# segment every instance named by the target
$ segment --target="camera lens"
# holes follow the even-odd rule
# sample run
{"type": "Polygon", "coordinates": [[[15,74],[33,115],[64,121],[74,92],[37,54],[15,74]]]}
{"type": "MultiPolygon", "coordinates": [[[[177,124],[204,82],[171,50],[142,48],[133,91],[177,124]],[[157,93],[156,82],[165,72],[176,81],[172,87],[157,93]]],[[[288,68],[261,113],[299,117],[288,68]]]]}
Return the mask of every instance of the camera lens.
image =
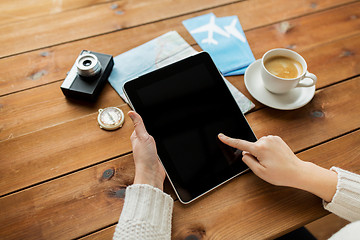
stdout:
{"type": "Polygon", "coordinates": [[[85,60],[83,63],[84,66],[90,66],[92,62],[89,60],[85,60]]]}
{"type": "Polygon", "coordinates": [[[76,61],[76,63],[77,71],[80,76],[87,77],[92,77],[98,75],[101,71],[101,65],[97,58],[94,54],[86,53],[87,54],[80,55],[76,61]]]}

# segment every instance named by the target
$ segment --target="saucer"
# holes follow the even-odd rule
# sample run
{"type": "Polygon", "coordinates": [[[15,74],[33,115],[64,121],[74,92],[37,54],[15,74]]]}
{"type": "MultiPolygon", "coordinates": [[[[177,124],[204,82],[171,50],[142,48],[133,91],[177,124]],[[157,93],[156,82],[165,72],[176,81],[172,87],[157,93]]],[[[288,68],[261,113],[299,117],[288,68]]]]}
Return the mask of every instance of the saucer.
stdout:
{"type": "Polygon", "coordinates": [[[282,94],[276,94],[272,93],[265,88],[262,80],[261,71],[261,59],[258,59],[250,65],[247,69],[245,73],[244,78],[245,85],[250,94],[258,101],[265,105],[276,109],[283,110],[291,110],[299,108],[305,105],[313,99],[315,92],[315,86],[309,87],[301,87],[295,88],[286,93],[282,94]]]}

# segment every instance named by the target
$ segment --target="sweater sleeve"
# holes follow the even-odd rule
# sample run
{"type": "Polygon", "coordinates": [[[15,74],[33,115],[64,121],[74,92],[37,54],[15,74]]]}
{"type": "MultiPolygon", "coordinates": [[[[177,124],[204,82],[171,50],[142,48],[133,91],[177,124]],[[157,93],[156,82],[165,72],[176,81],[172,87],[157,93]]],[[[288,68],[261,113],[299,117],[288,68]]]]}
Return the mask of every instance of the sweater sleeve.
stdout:
{"type": "Polygon", "coordinates": [[[360,175],[358,175],[336,167],[332,167],[331,170],[337,172],[338,176],[337,190],[331,202],[327,202],[323,201],[324,208],[333,213],[351,222],[355,221],[360,220],[360,175]]]}
{"type": "Polygon", "coordinates": [[[127,187],[123,208],[113,237],[114,240],[127,239],[145,239],[149,240],[156,239],[171,239],[171,224],[173,205],[173,199],[162,191],[149,185],[141,184],[138,184],[127,187]]]}

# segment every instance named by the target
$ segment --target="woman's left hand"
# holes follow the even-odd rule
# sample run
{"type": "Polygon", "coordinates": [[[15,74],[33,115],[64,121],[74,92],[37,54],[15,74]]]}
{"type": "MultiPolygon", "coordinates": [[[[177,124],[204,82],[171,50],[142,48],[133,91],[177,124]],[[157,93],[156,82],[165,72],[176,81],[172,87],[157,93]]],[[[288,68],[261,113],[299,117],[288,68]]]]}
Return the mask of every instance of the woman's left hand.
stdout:
{"type": "Polygon", "coordinates": [[[128,114],[132,120],[134,125],[134,131],[130,137],[132,145],[134,162],[135,164],[135,175],[134,184],[148,184],[163,190],[163,185],[165,177],[165,172],[163,167],[158,157],[154,138],[147,132],[142,119],[140,115],[133,111],[130,111],[128,114]]]}

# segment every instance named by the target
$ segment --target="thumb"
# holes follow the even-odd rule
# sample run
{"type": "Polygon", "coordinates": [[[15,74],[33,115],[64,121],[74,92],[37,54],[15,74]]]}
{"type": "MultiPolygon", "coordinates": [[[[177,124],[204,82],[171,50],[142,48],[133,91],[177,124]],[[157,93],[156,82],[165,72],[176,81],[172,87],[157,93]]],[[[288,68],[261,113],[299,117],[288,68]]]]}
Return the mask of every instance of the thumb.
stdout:
{"type": "Polygon", "coordinates": [[[250,142],[245,140],[232,138],[220,133],[218,136],[220,140],[221,141],[225,144],[243,151],[246,151],[253,155],[254,151],[254,143],[250,142]]]}
{"type": "Polygon", "coordinates": [[[134,127],[135,132],[137,137],[141,139],[146,139],[150,136],[149,135],[147,132],[142,119],[140,115],[137,113],[133,111],[129,111],[128,114],[128,115],[131,119],[133,121],[134,127]]]}

